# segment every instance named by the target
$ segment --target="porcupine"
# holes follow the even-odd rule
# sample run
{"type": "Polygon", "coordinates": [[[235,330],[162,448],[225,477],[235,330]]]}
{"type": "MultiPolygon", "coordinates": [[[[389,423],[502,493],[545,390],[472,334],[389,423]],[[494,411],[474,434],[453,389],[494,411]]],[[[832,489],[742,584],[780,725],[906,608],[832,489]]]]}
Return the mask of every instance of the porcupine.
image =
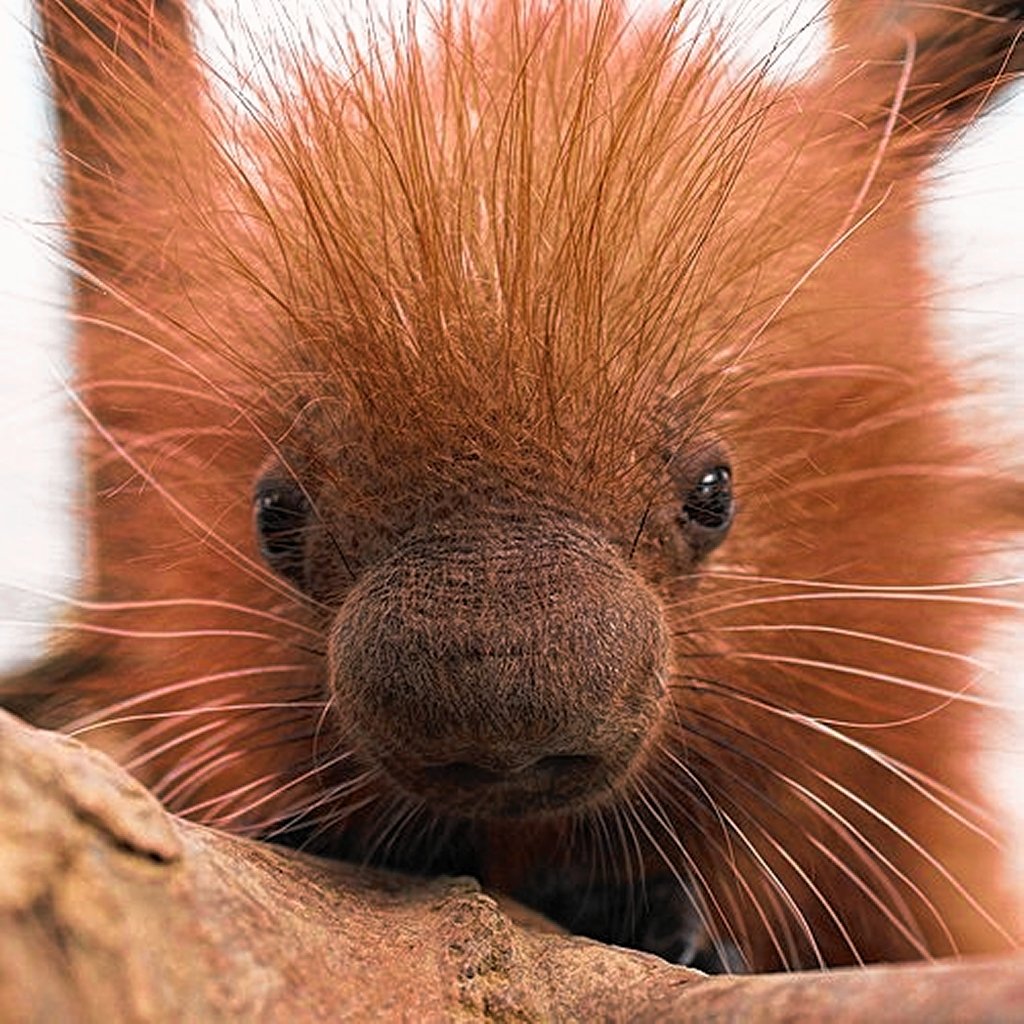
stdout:
{"type": "Polygon", "coordinates": [[[74,403],[88,429],[90,571],[49,662],[26,677],[35,716],[109,748],[176,812],[220,827],[418,873],[468,872],[578,931],[714,970],[834,965],[1004,948],[1018,941],[999,881],[999,837],[976,792],[971,759],[987,709],[968,654],[995,612],[971,579],[985,541],[1016,524],[1016,487],[959,437],[949,410],[961,386],[933,349],[915,211],[925,170],[1020,65],[1021,4],[832,3],[834,45],[814,73],[787,81],[736,64],[690,2],[663,15],[629,16],[618,3],[443,5],[383,26],[362,46],[345,30],[312,48],[297,30],[263,64],[271,79],[225,96],[194,50],[190,15],[177,0],[40,0],[42,39],[58,105],[78,339],[74,403]]]}

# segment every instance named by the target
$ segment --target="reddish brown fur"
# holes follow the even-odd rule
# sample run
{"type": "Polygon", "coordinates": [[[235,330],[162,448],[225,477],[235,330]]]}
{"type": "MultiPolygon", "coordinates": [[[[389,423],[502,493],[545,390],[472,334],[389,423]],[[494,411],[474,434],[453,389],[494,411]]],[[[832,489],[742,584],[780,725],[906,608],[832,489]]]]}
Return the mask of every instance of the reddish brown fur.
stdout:
{"type": "Polygon", "coordinates": [[[973,12],[926,8],[895,28],[869,4],[836,5],[843,36],[824,71],[795,86],[732,71],[716,49],[688,43],[681,22],[626,23],[615,6],[496,4],[476,24],[446,9],[427,48],[363,55],[335,74],[297,56],[288,86],[260,98],[248,124],[204,93],[177,3],[42,2],[67,158],[70,229],[79,266],[80,409],[91,427],[91,602],[68,624],[89,657],[48,713],[115,751],[177,811],[224,827],[269,836],[302,820],[341,851],[427,869],[426,846],[469,843],[485,883],[528,894],[542,874],[595,876],[611,884],[668,876],[684,882],[708,931],[755,969],[1003,949],[1017,940],[999,883],[998,829],[978,805],[971,769],[983,705],[967,657],[987,620],[983,591],[950,588],[973,577],[981,544],[1008,525],[1003,485],[955,435],[947,410],[958,387],[930,350],[925,279],[911,222],[921,172],[1014,64],[1021,5],[973,3],[973,12]],[[413,777],[429,763],[477,764],[510,737],[495,763],[592,751],[608,779],[538,800],[546,814],[508,821],[413,777]],[[252,531],[252,484],[267,466],[299,481],[317,510],[305,549],[303,595],[262,566],[252,531]],[[694,473],[723,444],[736,473],[739,510],[727,541],[705,559],[681,537],[675,520],[694,473]],[[473,630],[497,643],[503,673],[437,676],[447,644],[470,643],[468,620],[438,615],[468,585],[473,630]],[[410,570],[409,546],[441,535],[445,553],[466,547],[469,569],[442,588],[431,556],[410,570]],[[399,642],[367,638],[391,614],[399,642]],[[428,623],[420,648],[409,639],[417,615],[428,623]],[[476,585],[501,565],[514,581],[476,585]],[[352,644],[374,667],[359,675],[352,644]],[[445,807],[480,821],[456,826],[445,807]],[[612,624],[628,604],[632,626],[612,624]]]}

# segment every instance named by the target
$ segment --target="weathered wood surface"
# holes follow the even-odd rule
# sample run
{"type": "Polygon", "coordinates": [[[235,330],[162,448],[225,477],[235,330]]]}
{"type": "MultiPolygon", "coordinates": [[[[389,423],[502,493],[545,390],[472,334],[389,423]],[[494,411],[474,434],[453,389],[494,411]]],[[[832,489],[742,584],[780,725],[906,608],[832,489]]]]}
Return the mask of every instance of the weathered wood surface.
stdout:
{"type": "Polygon", "coordinates": [[[213,832],[166,815],[154,798],[102,755],[58,734],[38,731],[0,712],[0,1020],[7,1022],[175,1021],[494,1020],[766,1021],[795,1020],[1009,1021],[1024,1018],[1024,959],[753,978],[708,978],[649,957],[516,924],[469,880],[416,881],[319,860],[213,832]]]}

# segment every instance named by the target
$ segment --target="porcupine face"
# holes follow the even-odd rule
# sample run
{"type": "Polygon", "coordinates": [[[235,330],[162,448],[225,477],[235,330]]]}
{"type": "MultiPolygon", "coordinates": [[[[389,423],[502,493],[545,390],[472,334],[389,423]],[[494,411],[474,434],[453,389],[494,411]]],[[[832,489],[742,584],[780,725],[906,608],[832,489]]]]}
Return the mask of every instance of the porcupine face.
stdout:
{"type": "Polygon", "coordinates": [[[706,445],[688,460],[661,453],[661,486],[668,500],[629,510],[557,501],[560,485],[537,464],[532,473],[487,465],[482,457],[447,461],[447,487],[431,493],[427,480],[410,471],[404,500],[389,499],[386,521],[353,511],[353,494],[373,471],[364,461],[354,476],[312,496],[278,466],[264,472],[256,491],[256,527],[267,563],[336,612],[329,627],[329,673],[333,700],[361,754],[401,790],[439,812],[468,817],[535,816],[570,811],[608,801],[640,765],[659,730],[672,658],[658,578],[690,571],[727,533],[733,511],[731,473],[719,448],[706,445]]]}
{"type": "MultiPolygon", "coordinates": [[[[708,239],[728,190],[718,178],[741,161],[693,151],[704,134],[700,106],[723,90],[722,117],[759,105],[754,88],[734,94],[696,76],[713,58],[698,53],[693,70],[668,56],[679,41],[637,23],[620,43],[611,13],[591,24],[567,10],[541,31],[518,85],[498,42],[519,16],[502,7],[487,34],[472,34],[419,66],[391,70],[386,99],[370,74],[314,100],[303,131],[288,137],[293,163],[323,176],[301,184],[338,217],[317,232],[341,237],[328,269],[295,253],[286,270],[301,292],[287,304],[305,312],[281,380],[296,379],[298,391],[273,403],[295,411],[267,433],[287,438],[286,448],[256,483],[257,528],[266,562],[328,610],[327,683],[335,719],[354,749],[394,788],[435,811],[465,817],[546,816],[608,803],[648,761],[664,722],[674,658],[667,605],[685,600],[703,558],[726,537],[733,515],[731,468],[709,414],[716,369],[732,351],[719,316],[688,300],[689,289],[736,290],[694,261],[737,244],[735,230],[721,242],[708,239]],[[593,80],[578,74],[583,57],[593,61],[593,80]]],[[[283,171],[273,207],[303,223],[306,208],[283,171]]]]}

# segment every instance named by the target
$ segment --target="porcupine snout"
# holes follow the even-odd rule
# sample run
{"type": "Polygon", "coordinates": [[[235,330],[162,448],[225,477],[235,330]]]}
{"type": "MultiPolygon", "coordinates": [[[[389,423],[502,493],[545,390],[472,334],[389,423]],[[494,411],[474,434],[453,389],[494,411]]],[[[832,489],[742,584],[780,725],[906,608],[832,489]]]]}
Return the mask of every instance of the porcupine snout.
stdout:
{"type": "Polygon", "coordinates": [[[403,790],[439,810],[474,817],[517,817],[587,805],[608,796],[627,778],[657,725],[666,672],[668,641],[658,601],[616,551],[588,527],[548,514],[533,516],[479,516],[416,529],[353,586],[336,617],[330,640],[332,679],[339,707],[353,724],[357,745],[403,790]]]}

